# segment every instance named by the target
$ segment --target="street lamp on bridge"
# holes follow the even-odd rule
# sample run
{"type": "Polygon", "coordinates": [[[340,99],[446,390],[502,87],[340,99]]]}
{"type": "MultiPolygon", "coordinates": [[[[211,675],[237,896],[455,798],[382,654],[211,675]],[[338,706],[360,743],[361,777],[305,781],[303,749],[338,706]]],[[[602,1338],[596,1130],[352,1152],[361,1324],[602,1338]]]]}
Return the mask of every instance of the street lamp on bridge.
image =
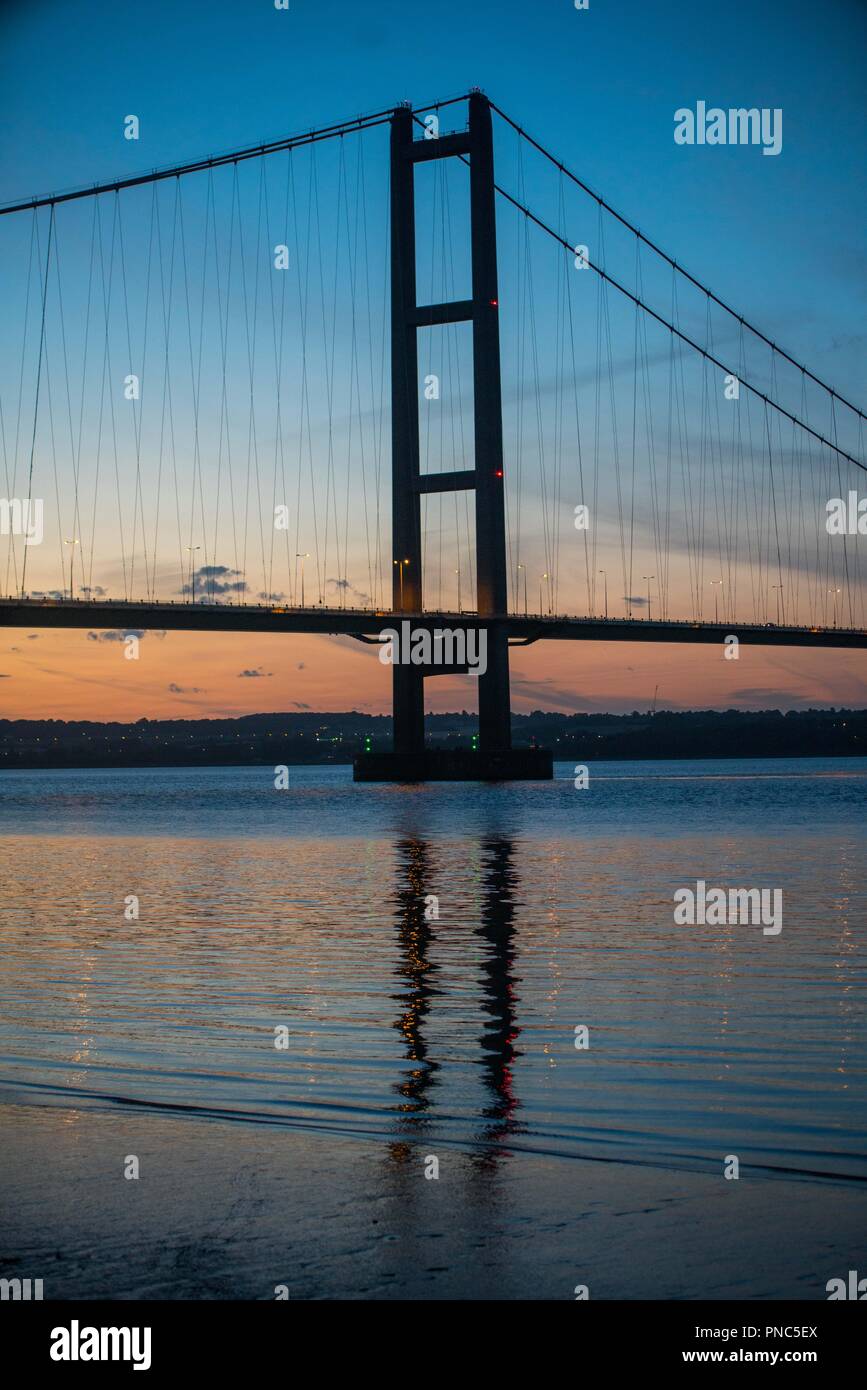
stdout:
{"type": "Polygon", "coordinates": [[[81,544],[78,538],[64,539],[64,544],[70,546],[70,600],[74,598],[73,587],[73,576],[74,546],[81,544]]]}
{"type": "Polygon", "coordinates": [[[519,594],[520,592],[520,572],[523,571],[524,575],[524,613],[525,619],[528,615],[527,586],[527,570],[525,565],[519,563],[517,566],[518,574],[518,582],[519,594]]]}
{"type": "Polygon", "coordinates": [[[296,552],[296,559],[301,559],[301,607],[305,607],[304,574],[304,563],[305,559],[310,557],[310,552],[300,553],[296,552]]]}
{"type": "Polygon", "coordinates": [[[648,616],[648,621],[651,621],[651,593],[650,584],[653,579],[655,579],[655,575],[643,576],[643,578],[647,583],[647,594],[648,616]]]}
{"type": "Polygon", "coordinates": [[[718,623],[718,607],[719,589],[722,587],[723,583],[722,579],[711,580],[711,586],[714,587],[715,611],[715,623],[718,623]]]}
{"type": "Polygon", "coordinates": [[[400,611],[403,611],[404,605],[404,568],[410,564],[409,558],[401,560],[396,560],[392,563],[399,568],[399,584],[400,606],[400,611]]]}
{"type": "Polygon", "coordinates": [[[192,592],[192,601],[195,605],[195,593],[196,575],[194,557],[194,553],[202,547],[189,545],[184,548],[190,553],[191,590],[192,592]]]}
{"type": "Polygon", "coordinates": [[[605,618],[607,621],[608,617],[608,596],[607,573],[605,570],[600,570],[599,574],[603,575],[604,579],[604,596],[605,618]]]}

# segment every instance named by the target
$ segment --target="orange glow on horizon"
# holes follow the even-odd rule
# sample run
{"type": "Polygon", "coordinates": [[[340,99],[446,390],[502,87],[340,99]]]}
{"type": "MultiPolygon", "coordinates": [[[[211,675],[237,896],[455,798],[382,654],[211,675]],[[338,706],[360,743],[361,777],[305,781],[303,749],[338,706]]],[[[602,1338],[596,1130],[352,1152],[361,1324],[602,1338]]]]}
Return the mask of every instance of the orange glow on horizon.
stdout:
{"type": "MultiPolygon", "coordinates": [[[[148,633],[140,641],[138,661],[125,659],[123,642],[104,634],[8,628],[0,637],[0,718],[131,721],[141,718],[221,718],[268,712],[357,710],[374,714],[391,712],[391,673],[379,662],[377,650],[348,638],[299,635],[148,633]]],[[[658,685],[657,708],[805,708],[811,705],[867,707],[867,653],[742,647],[738,662],[726,662],[716,647],[618,643],[542,642],[511,651],[512,710],[625,711],[649,709],[658,685]]],[[[426,709],[439,712],[478,708],[473,677],[437,677],[426,682],[426,709]]]]}

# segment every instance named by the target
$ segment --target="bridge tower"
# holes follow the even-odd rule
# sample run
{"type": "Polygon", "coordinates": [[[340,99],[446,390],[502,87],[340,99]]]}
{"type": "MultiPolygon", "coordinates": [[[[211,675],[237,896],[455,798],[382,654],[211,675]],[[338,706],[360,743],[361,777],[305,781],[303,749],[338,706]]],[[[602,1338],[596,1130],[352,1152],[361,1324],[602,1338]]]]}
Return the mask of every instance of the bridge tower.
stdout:
{"type": "Polygon", "coordinates": [[[428,777],[550,777],[550,755],[538,756],[541,750],[511,750],[508,635],[502,621],[507,611],[507,577],[493,133],[490,105],[483,93],[470,94],[468,129],[436,138],[414,138],[414,116],[409,106],[396,108],[391,119],[391,347],[393,611],[417,617],[423,613],[421,496],[430,492],[475,491],[477,625],[486,632],[486,671],[478,677],[479,750],[463,758],[424,750],[424,679],[447,672],[448,667],[393,664],[394,755],[360,759],[355,774],[387,777],[404,771],[414,779],[428,777]],[[418,329],[458,322],[472,322],[474,405],[474,468],[425,475],[420,472],[418,329]],[[462,157],[469,164],[472,299],[420,306],[416,299],[415,166],[424,160],[462,157]]]}

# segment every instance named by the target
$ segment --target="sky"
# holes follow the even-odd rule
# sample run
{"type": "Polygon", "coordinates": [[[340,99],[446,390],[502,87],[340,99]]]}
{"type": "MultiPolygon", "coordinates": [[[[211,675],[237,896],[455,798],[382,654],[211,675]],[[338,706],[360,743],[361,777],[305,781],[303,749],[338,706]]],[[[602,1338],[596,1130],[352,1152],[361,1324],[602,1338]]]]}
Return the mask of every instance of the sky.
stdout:
{"type": "MultiPolygon", "coordinates": [[[[733,3],[720,8],[595,0],[582,12],[569,0],[464,0],[420,8],[390,1],[290,0],[287,11],[263,0],[151,3],[134,9],[88,0],[77,3],[0,4],[0,203],[101,181],[258,142],[407,100],[418,106],[479,87],[676,259],[822,377],[860,404],[865,400],[867,264],[862,239],[867,203],[863,153],[867,128],[863,87],[867,7],[854,3],[733,3]],[[674,144],[673,112],[697,103],[783,109],[783,151],[769,158],[754,147],[709,148],[674,144]],[[139,141],[123,139],[123,118],[133,111],[141,120],[139,141]]],[[[149,634],[136,662],[125,661],[120,645],[96,634],[10,631],[0,637],[0,717],[116,717],[214,715],[285,709],[389,708],[389,676],[372,655],[350,640],[149,634]]],[[[724,663],[711,649],[583,644],[539,644],[514,658],[513,708],[627,709],[648,707],[656,689],[661,707],[853,705],[866,703],[867,659],[864,654],[742,650],[740,663],[724,663]]],[[[430,708],[473,708],[472,685],[444,678],[427,684],[430,708]]],[[[70,255],[66,270],[83,294],[86,266],[70,255]]],[[[336,557],[320,569],[325,586],[341,575],[336,557]]],[[[359,558],[352,583],[369,590],[359,558]]],[[[224,551],[206,558],[234,565],[224,551]]]]}

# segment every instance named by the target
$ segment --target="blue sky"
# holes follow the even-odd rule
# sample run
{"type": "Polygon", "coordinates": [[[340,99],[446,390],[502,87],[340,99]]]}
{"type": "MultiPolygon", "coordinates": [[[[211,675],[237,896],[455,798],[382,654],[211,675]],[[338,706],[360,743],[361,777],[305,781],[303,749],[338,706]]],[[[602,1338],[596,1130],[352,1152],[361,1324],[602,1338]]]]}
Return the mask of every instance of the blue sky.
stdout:
{"type": "Polygon", "coordinates": [[[478,85],[687,266],[845,392],[864,398],[865,254],[860,240],[867,207],[863,153],[867,136],[863,85],[867,8],[850,0],[736,0],[722,7],[598,0],[579,13],[570,0],[440,0],[433,6],[410,6],[402,1],[290,0],[289,11],[277,11],[269,0],[158,0],[132,7],[94,0],[15,3],[2,8],[2,42],[0,199],[67,187],[253,142],[406,99],[421,103],[478,85]],[[779,158],[763,157],[757,148],[678,148],[673,142],[673,111],[700,99],[723,106],[782,107],[785,145],[779,158]],[[122,116],[138,113],[143,131],[138,144],[122,140],[122,116]]]}

